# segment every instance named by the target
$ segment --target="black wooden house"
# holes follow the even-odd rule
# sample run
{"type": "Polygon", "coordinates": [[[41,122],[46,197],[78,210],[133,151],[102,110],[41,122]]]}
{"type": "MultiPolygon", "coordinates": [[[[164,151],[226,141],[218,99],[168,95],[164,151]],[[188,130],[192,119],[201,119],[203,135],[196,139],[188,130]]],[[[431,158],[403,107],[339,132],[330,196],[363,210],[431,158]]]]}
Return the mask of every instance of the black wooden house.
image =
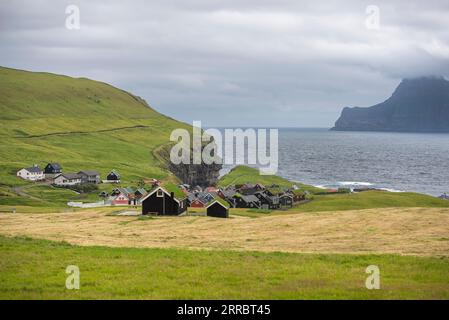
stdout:
{"type": "Polygon", "coordinates": [[[113,171],[110,172],[107,176],[107,180],[112,181],[120,181],[120,174],[113,170],[113,171]]]}
{"type": "Polygon", "coordinates": [[[171,189],[173,188],[166,188],[159,186],[153,189],[145,196],[141,199],[142,207],[142,214],[144,215],[148,214],[167,215],[178,215],[186,211],[187,207],[187,197],[183,195],[182,191],[176,190],[171,189]]]}
{"type": "Polygon", "coordinates": [[[264,191],[259,191],[254,194],[259,200],[261,204],[261,208],[268,209],[279,209],[280,205],[279,198],[278,196],[273,196],[269,195],[264,191]]]}
{"type": "Polygon", "coordinates": [[[217,198],[207,204],[206,208],[207,216],[221,218],[228,218],[229,216],[229,205],[227,202],[220,198],[221,199],[217,198]]]}
{"type": "Polygon", "coordinates": [[[279,201],[282,207],[293,207],[293,200],[294,198],[292,194],[291,194],[286,193],[280,196],[279,197],[279,201]]]}
{"type": "Polygon", "coordinates": [[[62,167],[57,163],[48,163],[44,170],[44,173],[47,174],[54,174],[54,175],[62,173],[62,167]]]}

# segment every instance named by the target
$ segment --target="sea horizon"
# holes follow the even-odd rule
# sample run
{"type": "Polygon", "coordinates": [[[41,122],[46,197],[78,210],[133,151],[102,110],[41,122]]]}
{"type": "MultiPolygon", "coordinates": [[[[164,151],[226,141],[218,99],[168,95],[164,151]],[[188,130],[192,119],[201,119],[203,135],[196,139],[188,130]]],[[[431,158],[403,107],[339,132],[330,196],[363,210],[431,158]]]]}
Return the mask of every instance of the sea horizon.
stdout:
{"type": "MultiPolygon", "coordinates": [[[[321,128],[281,128],[279,132],[279,167],[277,175],[290,180],[315,186],[321,188],[372,188],[395,192],[415,192],[430,195],[437,197],[449,191],[449,172],[444,170],[449,162],[449,142],[446,138],[447,133],[419,133],[385,132],[332,131],[321,128]]],[[[223,165],[220,176],[224,175],[237,165],[223,165]]],[[[244,165],[249,165],[245,160],[244,165]]],[[[257,164],[252,166],[258,168],[257,164]]]]}

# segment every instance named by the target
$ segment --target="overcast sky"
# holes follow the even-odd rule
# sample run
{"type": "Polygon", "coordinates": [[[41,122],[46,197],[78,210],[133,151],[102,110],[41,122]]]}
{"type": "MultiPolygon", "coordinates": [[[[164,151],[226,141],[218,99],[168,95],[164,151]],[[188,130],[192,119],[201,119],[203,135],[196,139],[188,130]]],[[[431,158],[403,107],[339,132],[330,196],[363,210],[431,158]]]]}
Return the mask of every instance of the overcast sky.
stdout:
{"type": "Polygon", "coordinates": [[[154,1],[82,0],[65,1],[47,0],[0,0],[0,65],[27,70],[53,72],[78,77],[86,77],[107,82],[145,98],[152,107],[161,112],[184,121],[201,120],[206,126],[331,127],[345,106],[369,106],[387,99],[402,78],[434,74],[449,76],[449,0],[405,1],[371,1],[227,0],[154,1]],[[71,4],[78,6],[80,13],[80,29],[67,29],[66,24],[66,7],[71,4]],[[374,11],[366,10],[370,4],[379,7],[379,26],[374,11]]]}

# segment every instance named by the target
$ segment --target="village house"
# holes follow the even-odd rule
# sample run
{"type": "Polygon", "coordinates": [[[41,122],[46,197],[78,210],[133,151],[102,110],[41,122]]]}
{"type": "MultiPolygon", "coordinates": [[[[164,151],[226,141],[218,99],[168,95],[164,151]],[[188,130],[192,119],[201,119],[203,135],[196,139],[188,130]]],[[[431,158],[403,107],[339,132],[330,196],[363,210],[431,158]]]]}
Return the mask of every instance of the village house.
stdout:
{"type": "Polygon", "coordinates": [[[145,190],[146,189],[141,188],[137,189],[134,193],[134,195],[136,199],[140,199],[147,194],[147,191],[145,190]]]}
{"type": "Polygon", "coordinates": [[[145,197],[141,199],[142,207],[142,214],[144,215],[148,214],[169,215],[178,215],[186,211],[187,207],[187,197],[176,185],[168,184],[167,185],[154,187],[145,197]]]}
{"type": "Polygon", "coordinates": [[[234,207],[239,208],[260,208],[261,206],[260,200],[254,195],[242,195],[238,193],[237,193],[232,197],[233,201],[227,201],[229,202],[233,202],[234,207]]]}
{"type": "Polygon", "coordinates": [[[194,192],[188,194],[188,206],[191,207],[203,208],[211,201],[216,197],[216,194],[209,192],[194,192]]]}
{"type": "Polygon", "coordinates": [[[111,204],[116,206],[129,205],[131,204],[132,200],[130,196],[130,194],[126,189],[122,188],[115,189],[111,197],[111,204]]]}
{"type": "Polygon", "coordinates": [[[107,180],[105,181],[116,183],[120,183],[120,178],[121,180],[120,174],[114,170],[112,170],[107,176],[107,180]]]}
{"type": "Polygon", "coordinates": [[[53,184],[57,186],[69,186],[80,185],[82,182],[82,177],[77,173],[62,173],[55,177],[53,181],[53,184]]]}
{"type": "Polygon", "coordinates": [[[230,205],[224,200],[219,197],[216,197],[206,205],[206,208],[207,216],[221,218],[228,218],[229,216],[229,211],[230,205]]]}
{"type": "Polygon", "coordinates": [[[258,191],[258,190],[254,184],[243,184],[245,185],[238,186],[237,189],[238,192],[243,195],[252,195],[256,192],[258,191]]]}
{"type": "Polygon", "coordinates": [[[207,201],[206,200],[199,197],[195,194],[194,193],[190,193],[188,196],[188,202],[187,202],[189,207],[200,208],[204,208],[207,203],[207,201]]]}
{"type": "Polygon", "coordinates": [[[307,191],[305,192],[302,191],[298,189],[295,189],[289,192],[293,195],[293,201],[296,202],[304,201],[306,198],[307,191]]]}
{"type": "Polygon", "coordinates": [[[57,163],[48,163],[44,169],[45,178],[47,179],[51,179],[62,173],[62,167],[57,163]]]}
{"type": "Polygon", "coordinates": [[[268,194],[264,191],[259,191],[254,194],[259,200],[261,205],[261,208],[266,209],[279,209],[280,207],[279,196],[275,195],[270,195],[268,194]]]}
{"type": "Polygon", "coordinates": [[[19,177],[26,180],[33,181],[37,181],[44,180],[45,178],[44,172],[36,165],[34,165],[34,166],[22,169],[17,172],[17,177],[19,177]]]}
{"type": "Polygon", "coordinates": [[[226,199],[227,198],[232,198],[237,192],[234,188],[230,187],[229,188],[223,189],[218,192],[218,193],[221,197],[226,199]]]}
{"type": "Polygon", "coordinates": [[[128,196],[133,195],[135,191],[134,190],[134,189],[130,187],[125,187],[127,188],[116,188],[112,190],[111,195],[114,196],[119,194],[122,193],[128,196]]]}
{"type": "Polygon", "coordinates": [[[280,196],[279,197],[279,201],[281,206],[284,207],[293,207],[293,195],[288,193],[285,193],[280,196]]]}
{"type": "Polygon", "coordinates": [[[83,170],[78,172],[78,173],[81,177],[82,183],[84,184],[88,183],[95,184],[99,184],[100,182],[100,173],[94,170],[83,170]]]}

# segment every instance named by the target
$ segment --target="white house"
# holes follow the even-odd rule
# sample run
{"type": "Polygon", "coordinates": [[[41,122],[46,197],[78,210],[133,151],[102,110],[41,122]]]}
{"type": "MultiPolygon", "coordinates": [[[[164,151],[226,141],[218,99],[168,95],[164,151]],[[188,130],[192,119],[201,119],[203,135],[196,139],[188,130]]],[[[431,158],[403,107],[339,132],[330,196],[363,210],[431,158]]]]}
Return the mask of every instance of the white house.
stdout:
{"type": "Polygon", "coordinates": [[[56,185],[61,186],[69,186],[78,185],[82,183],[82,177],[80,174],[74,173],[62,173],[55,178],[53,183],[56,185]]]}
{"type": "Polygon", "coordinates": [[[44,172],[36,165],[32,167],[24,168],[18,171],[16,176],[26,180],[35,181],[44,180],[45,178],[44,172]]]}

